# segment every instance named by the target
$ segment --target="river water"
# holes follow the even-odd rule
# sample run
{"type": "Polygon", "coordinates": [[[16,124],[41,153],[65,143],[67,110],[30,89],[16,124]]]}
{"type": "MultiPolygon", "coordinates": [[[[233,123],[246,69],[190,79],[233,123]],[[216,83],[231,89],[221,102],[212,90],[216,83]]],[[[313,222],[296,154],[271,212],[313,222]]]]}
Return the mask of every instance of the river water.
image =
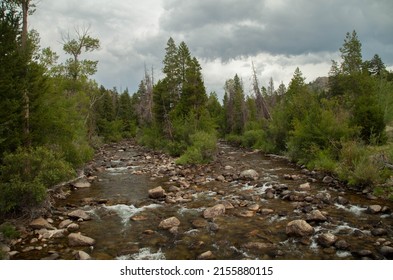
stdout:
{"type": "MultiPolygon", "coordinates": [[[[382,246],[390,246],[393,239],[393,217],[390,210],[393,206],[392,202],[379,199],[371,199],[361,192],[352,191],[338,185],[326,184],[316,175],[305,171],[281,158],[237,149],[221,143],[215,163],[201,167],[176,167],[169,159],[145,153],[131,144],[125,143],[108,147],[95,164],[101,167],[90,172],[96,177],[91,187],[72,191],[68,198],[56,202],[57,211],[61,213],[76,207],[87,211],[93,219],[80,223],[79,231],[97,241],[93,248],[82,248],[95,259],[196,259],[203,253],[211,251],[210,259],[384,259],[380,251],[382,246]],[[311,237],[303,238],[287,237],[286,226],[290,221],[307,218],[313,210],[320,210],[327,221],[309,221],[315,231],[311,237]],[[170,196],[181,198],[176,202],[148,198],[148,190],[161,185],[170,196]],[[213,219],[203,219],[203,210],[222,202],[227,206],[226,213],[213,219]],[[181,221],[179,228],[171,232],[157,227],[161,221],[174,216],[181,221]],[[341,246],[323,245],[317,240],[323,233],[331,233],[341,242],[341,246]],[[240,171],[252,168],[260,174],[257,181],[241,180],[237,178],[240,171]],[[381,205],[382,211],[372,214],[368,210],[369,205],[381,205]],[[152,173],[147,171],[153,168],[157,171],[152,173]],[[85,203],[101,200],[101,203],[85,203]],[[218,175],[223,175],[219,182],[218,175]]],[[[65,240],[52,241],[64,244],[51,244],[47,250],[56,248],[64,259],[73,258],[73,249],[68,248],[65,240]]],[[[39,258],[48,253],[44,249],[38,253],[20,254],[18,258],[39,258]]]]}

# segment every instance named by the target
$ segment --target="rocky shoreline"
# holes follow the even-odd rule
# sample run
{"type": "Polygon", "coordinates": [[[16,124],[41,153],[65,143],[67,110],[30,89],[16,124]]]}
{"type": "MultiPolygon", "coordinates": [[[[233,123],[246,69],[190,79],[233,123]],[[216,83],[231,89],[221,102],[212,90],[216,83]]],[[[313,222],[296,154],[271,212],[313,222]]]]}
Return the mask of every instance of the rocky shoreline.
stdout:
{"type": "MultiPolygon", "coordinates": [[[[314,242],[328,254],[338,252],[347,252],[356,259],[393,259],[392,229],[383,223],[370,224],[368,228],[364,228],[352,234],[371,241],[373,246],[364,249],[353,246],[343,235],[319,228],[325,223],[338,224],[337,218],[330,215],[329,210],[332,205],[346,206],[350,202],[345,197],[347,190],[336,180],[329,176],[299,168],[292,174],[280,174],[282,180],[289,183],[265,184],[262,179],[263,175],[251,162],[244,161],[239,155],[259,156],[257,151],[242,150],[236,154],[231,151],[237,148],[221,147],[214,162],[205,165],[189,166],[179,166],[174,164],[174,159],[165,154],[153,151],[138,146],[133,142],[125,141],[120,143],[106,145],[99,150],[93,160],[87,164],[84,171],[85,177],[59,189],[53,196],[58,201],[66,201],[68,195],[72,192],[90,187],[93,182],[100,179],[100,174],[109,169],[128,169],[132,175],[148,175],[151,181],[160,181],[161,186],[150,189],[146,194],[146,198],[168,206],[175,205],[182,205],[193,202],[199,193],[206,191],[206,185],[214,195],[214,199],[205,207],[200,217],[191,221],[193,229],[207,228],[212,232],[220,231],[219,217],[231,217],[267,219],[273,215],[280,217],[289,217],[281,231],[286,234],[287,239],[309,246],[314,242]],[[265,207],[261,200],[277,200],[286,202],[296,211],[296,215],[287,211],[265,207]],[[245,186],[251,186],[249,190],[240,191],[239,189],[229,190],[227,186],[238,181],[245,186]],[[322,184],[334,190],[335,196],[325,191],[317,191],[314,184],[322,184]],[[117,154],[131,149],[135,152],[133,158],[123,158],[117,154]],[[237,199],[227,199],[231,194],[236,194],[237,199]],[[139,169],[132,169],[137,165],[139,169]]],[[[55,205],[51,212],[46,215],[30,221],[28,225],[18,227],[20,238],[12,240],[0,239],[1,249],[6,253],[6,259],[18,259],[30,253],[40,259],[56,259],[69,258],[85,260],[90,259],[95,247],[95,239],[80,232],[80,225],[89,223],[92,218],[88,212],[83,210],[84,206],[114,205],[123,202],[121,198],[114,200],[103,197],[85,197],[78,205],[69,204],[59,207],[55,205]]],[[[279,244],[261,237],[245,243],[241,246],[250,251],[273,252],[273,256],[282,256],[286,254],[279,244]]],[[[146,234],[163,231],[171,235],[178,235],[183,229],[179,217],[173,216],[161,220],[155,228],[146,230],[146,234]]],[[[373,203],[376,198],[369,191],[357,193],[370,201],[365,211],[371,215],[388,215],[389,219],[393,219],[390,206],[373,203]]],[[[216,258],[211,250],[202,251],[195,258],[200,259],[211,259],[216,258]]],[[[135,221],[146,219],[143,215],[131,217],[135,221]]],[[[279,161],[286,160],[272,155],[270,157],[279,161]]],[[[249,233],[258,236],[257,232],[249,233]]]]}

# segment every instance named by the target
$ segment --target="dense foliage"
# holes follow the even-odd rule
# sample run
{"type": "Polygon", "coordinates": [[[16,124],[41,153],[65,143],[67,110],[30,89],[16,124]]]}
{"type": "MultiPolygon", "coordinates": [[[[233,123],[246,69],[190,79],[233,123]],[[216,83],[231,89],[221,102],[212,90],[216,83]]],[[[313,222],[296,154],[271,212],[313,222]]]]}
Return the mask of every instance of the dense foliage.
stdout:
{"type": "Polygon", "coordinates": [[[368,61],[363,61],[360,42],[355,31],[347,34],[342,47],[340,63],[333,61],[326,88],[307,83],[298,67],[287,89],[282,82],[275,91],[273,80],[269,80],[267,87],[259,86],[255,69],[253,69],[253,95],[245,95],[242,79],[237,74],[224,83],[225,94],[221,104],[216,93],[207,94],[200,64],[183,41],[178,46],[172,38],[168,40],[163,61],[163,78],[155,83],[153,71],[146,70],[135,94],[99,86],[91,77],[98,70],[98,61],[86,59],[84,55],[100,48],[100,40],[89,35],[89,30],[76,28],[74,36],[63,36],[63,51],[69,57],[63,62],[58,62],[59,56],[49,48],[41,48],[37,31],[27,31],[28,16],[32,14],[30,0],[10,1],[0,3],[0,215],[23,212],[44,202],[48,189],[75,176],[75,171],[93,156],[94,149],[103,143],[134,137],[142,144],[178,156],[177,164],[205,163],[214,159],[217,137],[223,137],[240,145],[288,155],[291,159],[312,169],[324,170],[353,185],[362,186],[385,182],[392,174],[388,168],[393,158],[391,126],[393,119],[393,74],[387,71],[382,59],[376,54],[368,61]]]}

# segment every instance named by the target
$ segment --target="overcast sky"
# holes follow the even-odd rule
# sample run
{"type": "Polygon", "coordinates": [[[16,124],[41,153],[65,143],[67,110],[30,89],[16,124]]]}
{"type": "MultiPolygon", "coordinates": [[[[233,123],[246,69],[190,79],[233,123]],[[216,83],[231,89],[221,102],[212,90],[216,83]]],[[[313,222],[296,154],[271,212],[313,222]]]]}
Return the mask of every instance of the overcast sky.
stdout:
{"type": "Polygon", "coordinates": [[[222,96],[224,82],[238,73],[244,81],[246,93],[250,90],[249,82],[252,73],[251,62],[256,68],[260,85],[266,85],[271,76],[277,88],[282,80],[287,86],[297,66],[302,71],[308,83],[319,76],[327,76],[332,59],[339,60],[339,49],[343,43],[346,32],[356,31],[362,44],[363,60],[369,60],[377,52],[388,67],[393,67],[393,0],[240,0],[145,0],[141,1],[109,0],[35,0],[38,4],[36,12],[30,18],[30,28],[36,29],[40,34],[42,47],[50,47],[60,55],[63,55],[61,43],[62,34],[73,33],[75,28],[90,26],[91,35],[100,39],[101,45],[100,50],[92,54],[91,58],[99,61],[98,72],[94,78],[107,88],[117,87],[119,91],[128,87],[131,93],[135,91],[144,73],[144,65],[155,68],[155,79],[162,77],[161,70],[167,41],[171,36],[178,45],[183,40],[201,63],[207,91],[215,91],[222,96]]]}

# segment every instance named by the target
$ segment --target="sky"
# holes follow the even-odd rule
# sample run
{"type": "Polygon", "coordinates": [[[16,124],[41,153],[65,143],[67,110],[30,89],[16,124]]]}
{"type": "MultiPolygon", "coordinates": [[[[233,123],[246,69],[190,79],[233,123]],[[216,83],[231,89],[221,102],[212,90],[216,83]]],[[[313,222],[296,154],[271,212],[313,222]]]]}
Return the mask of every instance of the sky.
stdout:
{"type": "Polygon", "coordinates": [[[108,89],[116,87],[120,92],[128,88],[131,93],[135,92],[144,74],[145,68],[153,68],[155,81],[162,78],[162,64],[168,39],[172,37],[178,46],[183,40],[201,64],[207,93],[214,91],[222,98],[225,81],[237,74],[243,79],[246,94],[251,92],[252,62],[261,86],[267,86],[269,80],[272,76],[276,89],[282,81],[287,86],[298,66],[308,83],[320,76],[327,76],[333,60],[340,61],[339,49],[343,44],[346,33],[355,30],[362,45],[363,60],[369,60],[377,53],[389,69],[393,69],[393,0],[387,0],[213,0],[145,0],[141,1],[109,0],[33,0],[37,5],[36,11],[29,19],[29,27],[37,30],[40,34],[42,47],[50,47],[60,55],[61,61],[66,59],[62,47],[62,37],[68,33],[72,37],[76,29],[89,28],[90,35],[99,39],[101,44],[100,49],[84,57],[98,61],[98,71],[93,78],[108,89]]]}

